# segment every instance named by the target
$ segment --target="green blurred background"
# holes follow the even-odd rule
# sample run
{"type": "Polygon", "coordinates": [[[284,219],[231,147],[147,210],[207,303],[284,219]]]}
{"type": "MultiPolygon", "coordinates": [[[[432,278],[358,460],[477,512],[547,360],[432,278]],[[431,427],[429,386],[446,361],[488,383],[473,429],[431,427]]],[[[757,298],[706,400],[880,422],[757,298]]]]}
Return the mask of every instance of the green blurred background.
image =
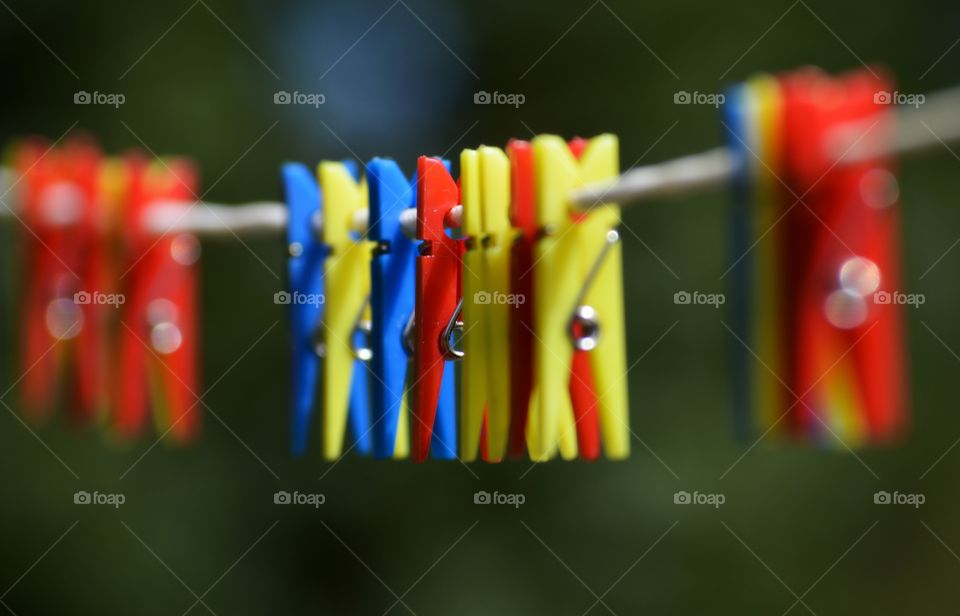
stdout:
{"type": "MultiPolygon", "coordinates": [[[[77,432],[61,417],[50,425],[28,428],[11,412],[0,410],[0,599],[10,613],[162,614],[205,611],[246,614],[357,613],[476,614],[691,613],[950,614],[960,602],[960,499],[956,487],[960,418],[955,400],[960,344],[955,275],[960,264],[960,210],[955,191],[960,158],[946,150],[901,164],[907,291],[925,293],[926,305],[908,310],[914,427],[901,446],[852,454],[759,444],[732,467],[750,446],[732,437],[726,311],[673,305],[672,294],[681,289],[721,292],[728,262],[728,195],[716,194],[631,208],[623,216],[629,363],[639,362],[629,375],[634,452],[628,462],[474,465],[369,461],[351,456],[334,465],[320,461],[318,437],[305,460],[287,455],[288,358],[284,310],[271,302],[283,279],[283,247],[278,237],[204,242],[203,370],[207,387],[204,435],[193,448],[154,447],[153,436],[119,449],[94,430],[77,432]],[[320,509],[272,504],[277,489],[326,494],[320,509]],[[476,490],[524,493],[521,509],[473,505],[476,490]],[[724,493],[721,509],[673,505],[676,490],[724,493]],[[124,493],[122,508],[74,506],[76,490],[124,493]],[[924,493],[921,508],[873,505],[876,490],[924,493]]],[[[392,155],[410,172],[416,157],[546,132],[570,136],[612,131],[621,137],[623,167],[707,149],[721,141],[717,114],[711,107],[673,105],[677,90],[714,92],[755,72],[814,64],[835,72],[878,61],[892,69],[902,92],[928,92],[958,84],[960,9],[955,2],[685,1],[443,2],[439,0],[292,2],[202,0],[156,3],[5,0],[0,8],[0,48],[7,73],[0,109],[0,138],[36,133],[56,139],[77,121],[113,153],[144,144],[155,153],[194,156],[203,171],[206,200],[225,202],[280,198],[277,166],[283,161],[392,155]],[[123,93],[127,102],[120,109],[72,104],[76,90],[123,93]],[[321,108],[273,105],[277,90],[325,94],[321,108]],[[520,108],[472,104],[477,90],[524,94],[520,108]]],[[[16,222],[3,227],[3,376],[7,389],[16,379],[16,222]]],[[[17,411],[15,390],[3,399],[17,411]]]]}

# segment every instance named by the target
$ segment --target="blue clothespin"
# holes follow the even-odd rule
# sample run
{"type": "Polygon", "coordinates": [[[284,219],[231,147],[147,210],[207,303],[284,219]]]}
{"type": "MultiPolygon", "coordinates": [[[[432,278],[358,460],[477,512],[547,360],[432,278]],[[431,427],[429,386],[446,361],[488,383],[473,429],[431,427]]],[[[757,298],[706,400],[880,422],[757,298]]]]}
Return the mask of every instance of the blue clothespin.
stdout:
{"type": "MultiPolygon", "coordinates": [[[[393,160],[376,158],[367,163],[367,173],[370,203],[368,239],[379,244],[374,251],[371,267],[371,306],[372,310],[371,343],[372,356],[369,367],[373,374],[371,381],[371,399],[374,411],[374,455],[379,458],[406,457],[409,453],[409,404],[406,394],[409,385],[407,378],[412,360],[404,337],[412,318],[415,302],[415,260],[418,242],[404,235],[399,218],[401,212],[416,205],[416,178],[409,180],[393,160]]],[[[453,366],[451,362],[443,381],[435,428],[434,442],[431,448],[433,457],[447,459],[456,457],[456,402],[453,366]]]]}
{"type": "Polygon", "coordinates": [[[277,303],[288,303],[292,344],[292,387],[291,446],[292,453],[299,456],[305,452],[315,398],[320,360],[315,347],[315,331],[321,315],[324,285],[323,276],[323,262],[330,250],[319,241],[314,230],[313,217],[321,208],[321,199],[316,178],[303,164],[287,163],[282,166],[282,178],[288,211],[287,239],[289,255],[287,268],[288,276],[288,290],[277,294],[275,298],[277,303]]]}
{"type": "MultiPolygon", "coordinates": [[[[721,111],[724,124],[726,140],[733,156],[734,170],[732,185],[735,203],[731,220],[731,238],[733,258],[740,258],[741,262],[734,264],[731,269],[732,305],[731,320],[733,332],[742,340],[748,340],[750,336],[748,332],[753,307],[747,300],[752,283],[753,256],[751,252],[750,207],[752,197],[750,193],[750,136],[748,132],[747,106],[749,94],[745,85],[738,85],[726,91],[727,100],[721,111]]],[[[734,428],[737,437],[743,440],[750,436],[749,410],[752,403],[752,383],[749,365],[755,360],[738,344],[730,346],[733,372],[734,428]]]]}
{"type": "MultiPolygon", "coordinates": [[[[292,344],[292,393],[291,450],[294,455],[301,455],[305,452],[316,398],[321,359],[318,349],[317,329],[322,321],[325,298],[324,262],[331,254],[330,247],[321,242],[314,223],[315,216],[322,211],[322,195],[316,177],[303,164],[287,163],[281,169],[288,211],[288,291],[277,294],[277,302],[289,304],[292,344]]],[[[371,449],[370,408],[366,368],[357,366],[351,386],[349,405],[348,422],[355,449],[362,454],[369,454],[371,449]]],[[[355,348],[363,348],[367,343],[365,333],[359,330],[352,335],[355,348]]],[[[344,163],[353,177],[359,177],[359,170],[353,162],[344,163]]]]}

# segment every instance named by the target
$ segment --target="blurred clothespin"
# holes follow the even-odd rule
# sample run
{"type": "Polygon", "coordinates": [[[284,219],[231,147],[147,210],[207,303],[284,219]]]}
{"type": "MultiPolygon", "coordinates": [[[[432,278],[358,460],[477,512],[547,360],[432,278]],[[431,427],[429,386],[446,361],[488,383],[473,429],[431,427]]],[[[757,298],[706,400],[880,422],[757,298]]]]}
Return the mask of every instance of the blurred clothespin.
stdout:
{"type": "Polygon", "coordinates": [[[130,438],[140,435],[151,408],[159,432],[178,442],[190,441],[198,434],[200,424],[199,369],[197,359],[199,352],[197,270],[200,248],[198,239],[190,233],[166,233],[157,235],[146,226],[147,209],[157,201],[180,202],[185,212],[196,199],[197,175],[192,163],[179,159],[148,161],[135,154],[125,159],[127,178],[125,208],[123,214],[124,272],[119,276],[125,297],[120,313],[117,377],[118,398],[114,426],[120,436],[130,438]]]}
{"type": "Polygon", "coordinates": [[[108,403],[106,352],[109,313],[113,307],[106,299],[111,298],[105,260],[106,229],[105,208],[101,179],[102,157],[96,146],[80,138],[57,150],[39,141],[26,142],[17,152],[14,163],[21,176],[23,201],[23,316],[22,360],[24,364],[22,391],[24,405],[34,417],[48,416],[60,395],[64,397],[73,419],[79,423],[89,423],[106,412],[108,403]]]}
{"type": "Polygon", "coordinates": [[[888,160],[880,158],[837,164],[844,153],[831,147],[838,126],[870,126],[851,141],[883,139],[888,124],[880,93],[894,91],[888,80],[867,69],[833,79],[811,68],[779,77],[754,79],[745,86],[752,95],[740,98],[743,132],[752,131],[772,146],[772,155],[759,161],[746,159],[748,165],[762,164],[773,170],[777,178],[776,194],[765,200],[767,218],[776,216],[778,233],[766,239],[758,225],[748,229],[743,238],[765,252],[750,257],[739,303],[747,308],[744,345],[761,348],[760,360],[771,359],[770,367],[747,369],[746,404],[770,406],[775,411],[760,415],[760,430],[782,420],[794,436],[826,445],[852,446],[889,441],[898,435],[906,422],[906,389],[902,325],[902,298],[909,298],[900,285],[898,191],[888,160]],[[767,376],[756,376],[760,370],[773,371],[774,385],[767,376]]]}
{"type": "Polygon", "coordinates": [[[413,405],[413,460],[424,461],[429,453],[438,458],[447,459],[455,458],[457,437],[454,363],[461,355],[453,340],[460,313],[460,280],[462,241],[449,237],[445,227],[450,210],[459,203],[459,190],[443,160],[420,156],[417,173],[417,239],[422,240],[416,262],[416,304],[414,326],[414,369],[411,386],[413,405]]]}
{"type": "Polygon", "coordinates": [[[462,232],[466,239],[462,265],[462,286],[464,330],[462,336],[463,357],[462,361],[461,398],[460,455],[464,461],[476,460],[482,432],[485,437],[480,448],[488,461],[500,461],[506,455],[510,424],[510,387],[511,373],[510,350],[510,312],[526,301],[526,296],[511,294],[510,277],[511,232],[509,217],[510,193],[510,161],[500,148],[482,146],[476,150],[464,150],[461,156],[462,232]]]}
{"type": "Polygon", "coordinates": [[[329,248],[330,253],[324,263],[325,306],[320,333],[323,358],[323,455],[327,460],[341,456],[349,417],[354,446],[360,453],[369,454],[372,444],[368,378],[366,362],[370,359],[369,341],[370,317],[370,264],[375,244],[357,236],[351,225],[356,212],[368,207],[367,182],[353,162],[321,162],[318,170],[323,212],[321,239],[329,248]]]}
{"type": "Polygon", "coordinates": [[[731,89],[723,112],[728,144],[733,155],[735,171],[733,177],[736,203],[733,216],[732,241],[735,262],[730,268],[732,291],[731,328],[744,343],[732,344],[736,419],[736,430],[744,439],[755,432],[784,432],[790,423],[779,421],[788,394],[778,376],[783,373],[781,332],[784,327],[779,263],[785,228],[776,223],[783,213],[779,205],[781,186],[782,95],[776,77],[761,75],[731,89]],[[756,414],[757,426],[752,426],[751,411],[756,414]]]}
{"type": "Polygon", "coordinates": [[[316,395],[320,357],[316,349],[320,342],[318,329],[322,316],[324,301],[324,261],[329,254],[329,249],[318,237],[314,222],[321,210],[321,199],[317,179],[304,164],[288,163],[282,166],[282,178],[288,213],[287,236],[288,257],[287,272],[287,290],[277,294],[276,302],[288,304],[292,340],[291,413],[291,448],[294,455],[303,455],[306,449],[316,395]]]}
{"type": "Polygon", "coordinates": [[[366,165],[369,195],[369,220],[368,239],[376,243],[371,262],[371,356],[369,366],[373,377],[370,381],[370,395],[373,412],[373,441],[374,455],[379,458],[403,458],[409,455],[409,401],[406,392],[412,352],[405,338],[411,333],[408,324],[412,323],[415,300],[415,269],[416,243],[404,234],[399,218],[402,211],[415,205],[416,179],[409,181],[394,160],[375,158],[366,165]]]}
{"type": "MultiPolygon", "coordinates": [[[[604,450],[609,458],[620,459],[629,455],[629,439],[621,252],[616,227],[619,223],[619,209],[612,205],[595,208],[585,214],[573,214],[568,196],[572,190],[592,182],[608,180],[618,175],[617,141],[613,135],[602,135],[585,143],[575,142],[570,146],[555,136],[538,136],[532,143],[536,175],[536,212],[539,234],[534,253],[534,370],[533,403],[528,421],[527,440],[532,460],[548,460],[558,451],[566,460],[577,456],[577,440],[590,444],[590,426],[578,432],[577,427],[597,411],[604,450]],[[574,350],[589,352],[588,362],[576,362],[574,350]],[[584,408],[585,398],[595,400],[584,408]],[[588,366],[592,381],[585,380],[588,366]]],[[[584,452],[586,458],[598,456],[597,448],[589,445],[584,452]]]]}
{"type": "Polygon", "coordinates": [[[907,296],[901,286],[899,240],[898,187],[888,159],[872,159],[836,166],[837,153],[829,147],[831,134],[839,125],[875,121],[857,140],[885,139],[888,122],[884,103],[878,93],[895,91],[889,80],[865,69],[833,79],[813,69],[783,76],[784,144],[784,176],[791,189],[786,201],[802,200],[805,204],[787,213],[786,279],[799,282],[788,287],[784,305],[794,307],[791,316],[796,373],[789,383],[800,400],[796,416],[799,428],[820,443],[834,444],[838,439],[848,445],[889,441],[900,433],[906,418],[906,391],[902,321],[903,304],[897,298],[907,296]]]}

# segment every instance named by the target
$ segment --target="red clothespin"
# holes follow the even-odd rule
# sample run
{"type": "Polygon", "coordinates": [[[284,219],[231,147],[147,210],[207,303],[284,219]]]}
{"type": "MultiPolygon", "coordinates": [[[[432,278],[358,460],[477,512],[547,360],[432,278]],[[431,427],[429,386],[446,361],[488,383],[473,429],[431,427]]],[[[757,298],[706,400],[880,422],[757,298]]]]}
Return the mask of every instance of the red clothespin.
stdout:
{"type": "Polygon", "coordinates": [[[198,274],[195,266],[200,253],[197,237],[187,233],[172,232],[159,235],[147,226],[146,215],[150,207],[163,200],[167,205],[181,201],[185,210],[195,201],[196,173],[191,163],[181,160],[170,160],[151,164],[138,156],[131,156],[126,159],[127,191],[123,228],[125,273],[121,277],[126,294],[119,328],[118,407],[114,425],[120,436],[129,438],[140,435],[151,407],[160,432],[179,442],[191,440],[198,432],[200,399],[197,357],[199,343],[197,293],[198,274]]]}
{"type": "Polygon", "coordinates": [[[110,216],[103,175],[104,163],[101,153],[93,144],[75,140],[64,147],[63,154],[68,180],[76,186],[82,196],[82,213],[72,234],[77,250],[76,259],[80,269],[81,289],[73,296],[82,316],[82,326],[76,339],[73,357],[76,375],[76,405],[71,409],[78,420],[86,423],[106,414],[109,408],[110,392],[108,356],[112,317],[119,306],[119,298],[110,267],[110,216]]]}
{"type": "Polygon", "coordinates": [[[454,417],[437,417],[438,403],[452,416],[455,409],[455,392],[452,386],[452,360],[455,355],[450,338],[458,316],[462,243],[446,234],[445,226],[451,209],[459,203],[459,188],[441,159],[421,156],[418,161],[417,182],[417,239],[422,240],[417,258],[414,335],[414,371],[412,379],[413,420],[413,460],[424,461],[430,451],[436,425],[441,442],[433,444],[435,457],[441,451],[440,457],[454,457],[456,453],[457,432],[454,417]],[[449,396],[448,404],[441,404],[441,394],[449,396]]]}
{"type": "MultiPolygon", "coordinates": [[[[590,361],[590,351],[575,348],[573,355],[569,388],[576,426],[579,456],[583,459],[592,460],[599,458],[601,450],[601,437],[598,404],[595,384],[590,361]]],[[[584,138],[574,138],[568,144],[573,155],[579,160],[590,142],[584,138]]],[[[588,215],[587,213],[574,214],[575,220],[580,220],[588,215]]],[[[579,335],[579,330],[574,334],[579,335]]]]}
{"type": "Polygon", "coordinates": [[[42,141],[31,141],[22,146],[16,156],[15,166],[21,177],[23,204],[21,220],[25,230],[23,236],[23,319],[22,360],[24,364],[22,395],[27,412],[36,417],[47,417],[60,396],[67,395],[71,418],[82,424],[88,423],[105,410],[108,398],[106,359],[106,336],[110,306],[105,300],[110,297],[105,269],[103,207],[100,178],[102,158],[97,148],[84,139],[70,141],[62,150],[54,150],[42,141]]]}
{"type": "Polygon", "coordinates": [[[888,441],[898,435],[906,422],[906,391],[901,304],[895,299],[904,293],[900,279],[897,192],[889,161],[885,157],[837,165],[838,151],[830,148],[837,127],[862,122],[864,132],[850,138],[859,142],[885,138],[888,122],[881,93],[893,91],[890,81],[865,70],[833,79],[811,69],[782,77],[784,129],[783,176],[790,190],[782,194],[786,204],[803,201],[784,216],[786,235],[784,282],[784,306],[787,313],[787,348],[796,348],[787,384],[800,399],[792,419],[794,429],[829,444],[837,438],[850,445],[888,441]]]}
{"type": "MultiPolygon", "coordinates": [[[[539,233],[536,220],[536,181],[533,154],[530,142],[512,139],[506,148],[511,160],[512,189],[511,223],[518,231],[511,259],[512,293],[527,298],[512,314],[511,327],[513,377],[511,395],[511,420],[510,457],[522,457],[525,450],[525,430],[532,392],[533,376],[533,318],[534,302],[538,301],[533,292],[534,247],[539,233]]],[[[592,460],[600,456],[601,440],[597,399],[588,351],[574,350],[569,388],[576,424],[579,454],[582,458],[592,460]]],[[[577,137],[568,144],[575,157],[579,159],[589,142],[577,137]]]]}
{"type": "Polygon", "coordinates": [[[528,141],[512,140],[507,144],[507,152],[511,162],[511,224],[519,232],[512,248],[511,261],[511,291],[515,296],[527,298],[511,314],[511,364],[514,368],[511,384],[511,423],[509,447],[509,455],[513,458],[522,457],[526,450],[526,427],[531,399],[533,379],[533,300],[533,250],[537,235],[537,228],[535,212],[535,169],[531,145],[528,141]]]}

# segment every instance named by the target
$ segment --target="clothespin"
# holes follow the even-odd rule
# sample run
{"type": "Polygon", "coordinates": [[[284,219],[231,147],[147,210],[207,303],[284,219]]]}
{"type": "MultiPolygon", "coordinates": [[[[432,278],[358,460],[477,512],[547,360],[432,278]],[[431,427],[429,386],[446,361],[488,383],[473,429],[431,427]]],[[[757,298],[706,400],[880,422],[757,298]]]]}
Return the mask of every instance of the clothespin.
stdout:
{"type": "Polygon", "coordinates": [[[463,356],[462,360],[460,450],[462,459],[469,462],[476,459],[482,431],[485,436],[485,460],[500,461],[506,453],[510,426],[510,382],[511,378],[510,345],[510,312],[526,301],[526,296],[511,294],[510,277],[511,232],[509,217],[510,193],[510,162],[500,148],[482,146],[476,150],[463,150],[461,157],[462,229],[466,239],[462,271],[463,317],[465,326],[462,337],[463,356]]]}
{"type": "Polygon", "coordinates": [[[48,417],[59,395],[68,394],[71,417],[80,424],[89,423],[105,412],[108,400],[106,357],[107,316],[111,306],[98,301],[108,292],[103,250],[105,233],[100,178],[102,157],[94,145],[83,140],[73,140],[59,150],[52,150],[40,141],[29,142],[19,149],[14,163],[21,175],[23,186],[23,277],[24,317],[22,359],[25,368],[22,389],[24,405],[35,418],[48,417]]]}
{"type": "Polygon", "coordinates": [[[409,402],[406,393],[412,353],[404,339],[411,332],[408,326],[412,321],[415,301],[415,269],[416,243],[404,234],[399,218],[401,212],[415,205],[416,180],[409,181],[395,162],[389,159],[375,158],[366,165],[369,195],[369,218],[368,239],[376,243],[371,262],[371,322],[370,395],[373,411],[374,455],[379,458],[402,458],[409,455],[409,402]]]}
{"type": "Polygon", "coordinates": [[[120,276],[126,299],[121,308],[117,375],[118,397],[114,426],[119,435],[129,438],[141,434],[151,407],[158,431],[179,443],[193,439],[199,431],[199,379],[197,357],[199,351],[197,273],[200,245],[196,237],[188,233],[155,234],[146,225],[147,210],[158,201],[183,203],[184,211],[195,201],[197,179],[193,164],[179,159],[150,162],[132,154],[126,160],[127,185],[123,227],[125,272],[120,276]]]}
{"type": "Polygon", "coordinates": [[[366,363],[370,357],[368,337],[370,325],[369,299],[370,293],[370,264],[375,243],[356,237],[351,228],[355,213],[368,207],[367,183],[354,163],[322,162],[318,170],[324,213],[321,240],[329,247],[330,253],[324,263],[324,282],[326,287],[325,308],[320,334],[323,354],[323,455],[327,460],[341,456],[348,420],[356,449],[361,453],[369,453],[372,446],[368,377],[366,363]]]}
{"type": "MultiPolygon", "coordinates": [[[[600,423],[596,388],[590,362],[594,333],[582,330],[589,326],[574,319],[572,335],[575,340],[582,339],[584,344],[574,344],[569,387],[579,456],[586,460],[595,460],[600,456],[601,444],[600,423]]],[[[579,162],[589,142],[581,138],[574,138],[568,144],[570,151],[579,162]]],[[[584,215],[574,213],[574,221],[581,221],[584,215]]],[[[582,298],[577,302],[579,311],[582,298]]],[[[593,309],[585,306],[584,309],[593,309]]]]}
{"type": "Polygon", "coordinates": [[[786,277],[799,283],[788,287],[785,301],[793,327],[789,328],[796,349],[795,374],[788,382],[800,400],[796,416],[800,429],[822,443],[851,445],[889,441],[899,434],[905,422],[906,393],[901,304],[895,298],[905,295],[901,286],[896,182],[887,159],[874,158],[852,164],[835,165],[838,152],[831,151],[828,140],[836,127],[853,122],[874,122],[874,129],[856,138],[881,140],[887,127],[886,110],[876,93],[894,90],[889,80],[865,69],[833,79],[811,69],[783,77],[784,175],[792,193],[783,196],[792,203],[794,195],[803,195],[804,207],[795,207],[787,215],[786,277]]]}
{"type": "Polygon", "coordinates": [[[629,437],[621,252],[615,228],[619,222],[619,208],[611,205],[595,208],[586,214],[572,216],[569,192],[588,183],[608,180],[618,175],[617,141],[612,135],[604,135],[572,148],[555,136],[538,136],[532,143],[537,180],[536,211],[539,234],[534,253],[534,400],[528,420],[527,439],[532,460],[550,459],[558,449],[567,460],[577,455],[577,422],[589,417],[585,409],[575,415],[570,380],[574,375],[574,350],[590,351],[589,366],[594,381],[576,386],[582,391],[594,390],[604,448],[608,457],[619,460],[629,454],[629,437]],[[573,150],[583,147],[579,162],[573,150]]]}
{"type": "Polygon", "coordinates": [[[510,261],[510,293],[527,299],[510,313],[510,344],[509,361],[512,368],[511,380],[510,429],[509,455],[513,458],[522,457],[526,450],[526,430],[533,389],[533,306],[536,299],[533,292],[534,252],[537,237],[535,172],[532,147],[528,141],[511,140],[507,147],[511,170],[511,193],[510,222],[516,233],[511,250],[510,261]]]}
{"type": "Polygon", "coordinates": [[[906,390],[902,330],[902,306],[892,300],[900,291],[897,190],[887,159],[836,163],[842,153],[830,148],[837,127],[865,121],[874,133],[852,136],[857,141],[881,138],[886,127],[885,110],[876,100],[877,92],[893,91],[886,79],[864,71],[833,79],[811,69],[777,78],[759,78],[748,83],[740,100],[733,99],[744,119],[739,129],[734,126],[732,144],[739,140],[758,145],[761,163],[743,156],[755,182],[753,220],[743,231],[741,244],[757,244],[737,286],[740,306],[747,306],[743,340],[766,366],[744,370],[747,393],[740,402],[774,409],[758,417],[761,431],[780,421],[792,435],[826,445],[853,446],[887,441],[899,435],[906,420],[906,390]],[[775,224],[775,233],[766,233],[775,224]]]}
{"type": "Polygon", "coordinates": [[[456,457],[456,413],[454,363],[462,353],[451,342],[459,318],[460,280],[462,241],[454,239],[447,234],[445,227],[450,210],[459,203],[459,190],[443,161],[437,158],[419,157],[417,174],[417,239],[422,240],[416,262],[416,303],[414,327],[414,372],[411,386],[413,405],[413,460],[419,462],[425,460],[429,452],[436,458],[448,459],[456,457]]]}
{"type": "Polygon", "coordinates": [[[288,214],[287,238],[288,246],[288,290],[278,295],[278,302],[289,304],[292,350],[291,401],[292,405],[291,424],[291,448],[294,455],[302,455],[306,449],[316,395],[320,357],[317,351],[318,337],[324,302],[324,260],[329,256],[329,247],[319,240],[314,222],[321,209],[321,197],[316,178],[303,164],[287,163],[281,169],[288,214]]]}
{"type": "MultiPolygon", "coordinates": [[[[511,264],[511,286],[514,296],[527,298],[511,316],[510,331],[513,378],[511,393],[511,457],[522,456],[525,448],[526,430],[533,385],[533,306],[536,301],[533,290],[534,270],[534,250],[539,234],[536,215],[536,182],[533,150],[529,142],[513,140],[507,145],[511,163],[512,188],[511,221],[517,232],[512,251],[511,264]]],[[[580,455],[586,459],[595,459],[600,454],[600,427],[592,371],[589,365],[589,350],[574,348],[569,387],[580,455]]],[[[568,145],[572,154],[577,158],[581,156],[588,142],[582,139],[574,139],[568,145]]]]}
{"type": "Polygon", "coordinates": [[[781,190],[782,95],[779,81],[774,76],[760,75],[730,90],[723,111],[729,146],[735,161],[734,185],[736,204],[733,217],[732,238],[734,259],[741,259],[731,267],[732,302],[731,328],[745,344],[732,345],[733,357],[735,409],[737,413],[736,430],[744,438],[755,432],[785,433],[790,421],[780,422],[780,415],[789,403],[789,392],[777,376],[784,373],[781,333],[784,327],[781,289],[784,285],[778,263],[782,261],[783,228],[778,222],[783,210],[779,205],[781,190]],[[756,413],[756,425],[751,428],[750,409],[756,413]]]}

